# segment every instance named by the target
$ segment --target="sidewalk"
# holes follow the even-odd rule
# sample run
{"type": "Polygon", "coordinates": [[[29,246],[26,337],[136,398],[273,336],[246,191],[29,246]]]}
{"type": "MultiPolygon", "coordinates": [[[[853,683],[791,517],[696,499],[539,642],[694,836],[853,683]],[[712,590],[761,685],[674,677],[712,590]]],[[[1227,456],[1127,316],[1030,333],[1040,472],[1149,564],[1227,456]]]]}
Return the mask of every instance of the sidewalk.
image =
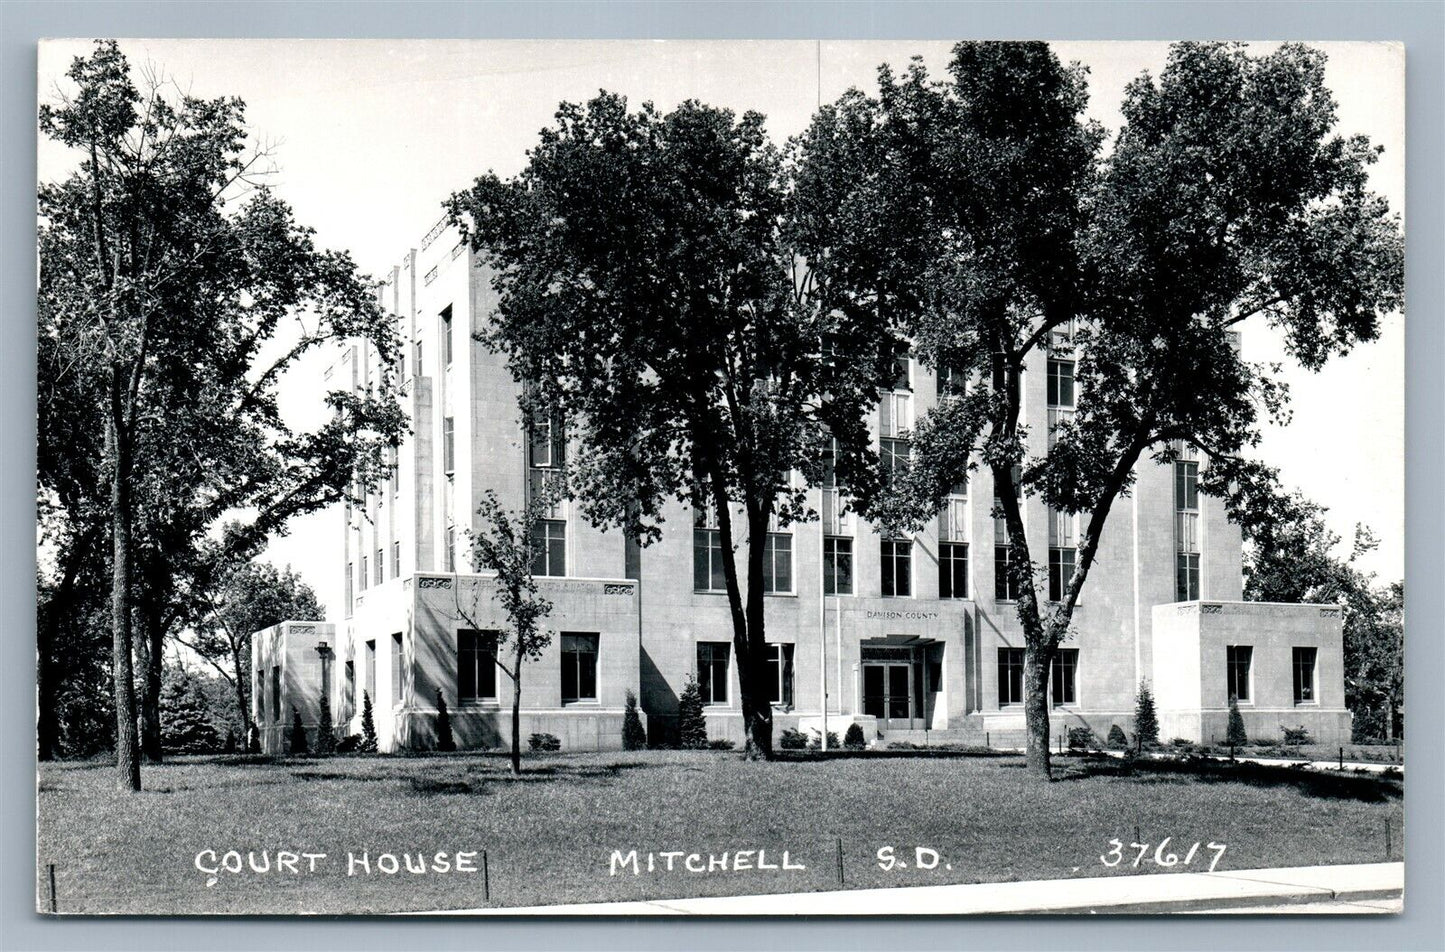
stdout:
{"type": "Polygon", "coordinates": [[[700,915],[720,916],[819,915],[987,915],[1010,914],[1134,914],[1184,912],[1286,912],[1298,905],[1303,913],[1323,905],[1349,905],[1348,912],[1382,915],[1399,910],[1403,891],[1404,863],[1390,863],[1188,873],[1166,873],[1023,882],[949,885],[803,893],[446,911],[437,915],[580,915],[605,916],[700,915]]]}

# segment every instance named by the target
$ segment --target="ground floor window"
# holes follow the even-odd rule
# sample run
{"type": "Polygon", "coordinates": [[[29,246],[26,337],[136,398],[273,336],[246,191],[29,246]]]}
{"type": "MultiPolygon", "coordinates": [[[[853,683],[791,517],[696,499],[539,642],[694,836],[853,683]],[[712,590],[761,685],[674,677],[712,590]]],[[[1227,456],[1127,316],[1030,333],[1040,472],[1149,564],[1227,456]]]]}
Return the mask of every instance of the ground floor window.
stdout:
{"type": "Polygon", "coordinates": [[[939,543],[939,598],[968,598],[967,578],[968,574],[968,545],[964,543],[939,543]]]}
{"type": "Polygon", "coordinates": [[[457,634],[458,676],[458,703],[472,703],[497,700],[496,648],[497,637],[495,632],[461,629],[457,634]]]}
{"type": "Polygon", "coordinates": [[[911,597],[911,557],[912,541],[907,539],[885,539],[881,541],[882,593],[883,597],[911,597]]]}
{"type": "Polygon", "coordinates": [[[376,681],[377,649],[375,640],[368,640],[365,644],[366,648],[365,669],[365,692],[374,703],[377,699],[376,692],[376,681]]]}
{"type": "Polygon", "coordinates": [[[1176,554],[1177,565],[1176,578],[1176,601],[1191,601],[1200,599],[1200,555],[1196,553],[1181,553],[1176,554]]]}
{"type": "Polygon", "coordinates": [[[349,720],[351,711],[354,709],[356,688],[355,665],[354,660],[346,660],[344,667],[344,697],[341,704],[341,720],[349,720]]]}
{"type": "Polygon", "coordinates": [[[793,679],[794,675],[794,644],[768,644],[769,681],[770,693],[769,702],[788,708],[793,707],[794,701],[793,679]]]}
{"type": "Polygon", "coordinates": [[[1050,549],[1049,600],[1057,602],[1062,601],[1075,568],[1077,549],[1070,547],[1054,547],[1050,549]]]}
{"type": "Polygon", "coordinates": [[[1019,593],[1019,584],[1012,571],[1012,550],[1010,544],[995,545],[995,599],[1002,601],[1012,601],[1017,600],[1019,593]]]}
{"type": "Polygon", "coordinates": [[[1055,707],[1077,704],[1077,696],[1078,648],[1058,648],[1051,666],[1052,703],[1055,707]]]}
{"type": "Polygon", "coordinates": [[[697,648],[697,678],[702,698],[704,704],[725,704],[728,700],[728,673],[730,645],[728,642],[699,642],[697,648]]]}
{"type": "Polygon", "coordinates": [[[265,691],[265,675],[264,670],[257,672],[256,677],[255,690],[255,694],[257,709],[257,724],[264,723],[266,716],[265,691]]]}
{"type": "Polygon", "coordinates": [[[723,559],[720,530],[707,528],[694,528],[694,588],[698,591],[725,591],[723,559]]]}
{"type": "Polygon", "coordinates": [[[1293,695],[1295,704],[1317,704],[1316,675],[1317,648],[1313,647],[1294,647],[1292,651],[1293,683],[1293,695]]]}
{"type": "Polygon", "coordinates": [[[599,650],[599,634],[585,634],[563,633],[562,638],[562,702],[597,701],[597,662],[599,650]]]}
{"type": "Polygon", "coordinates": [[[765,593],[792,593],[792,533],[768,533],[766,537],[763,561],[763,584],[765,593]]]}
{"type": "Polygon", "coordinates": [[[1231,645],[1226,647],[1227,661],[1227,687],[1229,696],[1240,702],[1248,702],[1252,700],[1252,646],[1241,646],[1231,645]]]}
{"type": "Polygon", "coordinates": [[[278,723],[281,719],[281,668],[278,666],[272,668],[271,688],[272,690],[272,720],[278,723]]]}
{"type": "Polygon", "coordinates": [[[1000,706],[1023,703],[1024,698],[1024,649],[1018,648],[1000,647],[998,651],[998,694],[1000,706]]]}
{"type": "Polygon", "coordinates": [[[824,539],[825,571],[824,579],[825,595],[844,595],[853,594],[853,538],[829,536],[824,539]]]}
{"type": "Polygon", "coordinates": [[[399,706],[402,702],[403,668],[403,634],[399,632],[392,635],[391,644],[391,697],[393,706],[399,706]]]}

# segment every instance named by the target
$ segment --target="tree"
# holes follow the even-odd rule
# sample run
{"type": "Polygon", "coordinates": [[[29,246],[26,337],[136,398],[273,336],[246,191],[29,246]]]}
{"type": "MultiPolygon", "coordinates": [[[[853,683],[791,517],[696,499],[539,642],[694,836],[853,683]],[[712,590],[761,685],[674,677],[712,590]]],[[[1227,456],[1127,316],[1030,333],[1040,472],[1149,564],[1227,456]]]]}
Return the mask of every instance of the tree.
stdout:
{"type": "Polygon", "coordinates": [[[1238,707],[1237,698],[1231,693],[1229,704],[1226,741],[1232,748],[1244,746],[1249,742],[1243,719],[1238,707]]]}
{"type": "Polygon", "coordinates": [[[293,705],[293,716],[288,738],[288,751],[292,754],[305,754],[309,752],[309,747],[307,733],[303,723],[299,709],[293,705]]]}
{"type": "Polygon", "coordinates": [[[993,479],[1025,646],[1025,706],[1030,770],[1049,775],[1048,672],[1093,564],[1114,502],[1129,492],[1141,461],[1172,463],[1187,445],[1204,450],[1209,462],[1200,487],[1232,504],[1236,487],[1271,475],[1251,457],[1262,415],[1282,416],[1287,396],[1272,368],[1244,362],[1229,336],[1248,320],[1282,335],[1288,353],[1307,370],[1377,335],[1379,318],[1401,303],[1403,256],[1397,221],[1367,188],[1367,168],[1378,152],[1364,138],[1333,136],[1334,102],[1323,80],[1324,54],[1294,44],[1254,57],[1237,43],[1176,43],[1159,78],[1142,75],[1126,88],[1122,128],[1102,157],[1103,130],[1080,119],[1088,97],[1083,68],[1064,65],[1041,43],[964,43],[956,46],[946,82],[933,82],[917,61],[901,79],[881,68],[877,99],[855,91],[821,111],[800,144],[800,189],[813,194],[804,255],[836,287],[850,283],[855,304],[894,316],[924,362],[965,382],[916,424],[909,466],[892,480],[855,486],[864,514],[889,525],[916,526],[937,513],[950,487],[981,466],[993,479]],[[1075,363],[1075,409],[1059,413],[1047,433],[1030,433],[1020,420],[1024,366],[1060,346],[1075,363]],[[1080,521],[1073,561],[1039,566],[1023,526],[1021,498],[1039,496],[1057,518],[1080,521]],[[883,301],[878,274],[900,290],[883,301]]]}
{"type": "Polygon", "coordinates": [[[1157,745],[1159,741],[1159,728],[1154,697],[1146,679],[1140,682],[1136,696],[1135,723],[1135,738],[1136,748],[1141,752],[1147,747],[1157,745]]]}
{"type": "Polygon", "coordinates": [[[205,697],[193,680],[184,670],[169,669],[162,692],[162,739],[166,750],[178,753],[212,753],[219,747],[220,740],[205,697]]]}
{"type": "Polygon", "coordinates": [[[579,450],[568,469],[583,514],[597,526],[621,528],[644,545],[658,538],[664,502],[679,498],[718,536],[717,563],[709,566],[708,585],[727,592],[749,757],[772,753],[772,709],[768,699],[764,555],[768,531],[808,518],[805,489],[826,479],[829,444],[836,439],[849,466],[867,442],[866,414],[877,402],[879,385],[892,378],[896,344],[872,312],[831,299],[818,274],[803,268],[786,225],[789,189],[780,155],[765,136],[763,117],[686,102],[665,116],[648,104],[633,112],[619,95],[603,93],[584,105],[563,103],[519,176],[506,182],[490,173],[448,202],[451,217],[491,269],[499,305],[483,341],[506,355],[513,375],[524,384],[525,416],[555,415],[579,450]]]}
{"type": "Polygon", "coordinates": [[[329,697],[323,694],[320,704],[320,712],[316,734],[315,752],[322,755],[334,753],[336,748],[336,741],[329,697]]]}
{"type": "Polygon", "coordinates": [[[437,751],[452,752],[456,750],[450,718],[443,691],[438,687],[437,692],[437,706],[438,710],[436,723],[437,743],[437,751]]]}
{"type": "Polygon", "coordinates": [[[251,678],[250,658],[252,634],[288,620],[305,621],[324,621],[324,612],[314,592],[288,564],[283,570],[265,562],[227,560],[219,545],[213,543],[202,548],[201,560],[205,565],[204,576],[196,581],[194,592],[200,603],[190,639],[178,634],[176,640],[199,654],[232,688],[236,708],[243,724],[250,724],[250,700],[247,693],[251,678]]]}
{"type": "Polygon", "coordinates": [[[705,749],[709,743],[703,703],[698,683],[695,677],[689,677],[679,698],[679,713],[678,717],[679,745],[682,749],[705,749]]]}
{"type": "Polygon", "coordinates": [[[361,726],[362,730],[362,740],[358,747],[359,752],[378,752],[378,739],[374,723],[373,706],[368,692],[363,690],[363,700],[361,726]]]}
{"type": "MultiPolygon", "coordinates": [[[[508,618],[510,629],[498,635],[496,648],[498,666],[512,682],[511,738],[511,766],[515,776],[521,773],[520,705],[523,668],[527,662],[536,660],[553,639],[553,633],[541,624],[552,609],[551,602],[539,594],[532,569],[544,543],[537,537],[540,524],[558,500],[562,488],[554,483],[532,494],[521,512],[512,512],[502,507],[494,491],[487,489],[477,510],[482,530],[472,534],[472,560],[475,571],[495,574],[493,597],[500,605],[508,618]],[[510,662],[501,659],[509,652],[510,662]]],[[[458,592],[458,610],[474,628],[483,627],[475,621],[476,612],[463,610],[458,592]]]]}
{"type": "Polygon", "coordinates": [[[623,725],[623,749],[628,750],[640,750],[647,747],[647,736],[639,714],[637,699],[634,693],[630,689],[626,692],[623,725]]]}
{"type": "Polygon", "coordinates": [[[236,558],[250,555],[291,518],[367,490],[382,478],[384,447],[395,443],[405,426],[390,370],[366,392],[334,391],[325,396],[333,418],[312,432],[295,432],[281,420],[276,384],[300,358],[333,340],[371,339],[388,365],[396,342],[392,326],[347,255],[315,249],[311,234],[260,181],[262,153],[245,155],[244,105],[234,97],[207,101],[175,94],[155,75],[138,88],[116,43],[108,41],[71,65],[72,95],[40,108],[40,131],[75,151],[79,165],[68,178],[39,189],[41,403],[65,409],[64,418],[88,424],[84,432],[46,425],[40,432],[43,462],[75,452],[87,461],[59,476],[41,467],[42,492],[61,479],[83,479],[84,504],[69,507],[76,514],[102,513],[111,551],[109,565],[118,785],[140,789],[133,652],[142,660],[145,737],[155,738],[163,639],[184,613],[172,602],[197,542],[226,514],[248,513],[226,533],[225,546],[236,558]],[[139,642],[132,638],[136,619],[144,626],[139,642]]]}

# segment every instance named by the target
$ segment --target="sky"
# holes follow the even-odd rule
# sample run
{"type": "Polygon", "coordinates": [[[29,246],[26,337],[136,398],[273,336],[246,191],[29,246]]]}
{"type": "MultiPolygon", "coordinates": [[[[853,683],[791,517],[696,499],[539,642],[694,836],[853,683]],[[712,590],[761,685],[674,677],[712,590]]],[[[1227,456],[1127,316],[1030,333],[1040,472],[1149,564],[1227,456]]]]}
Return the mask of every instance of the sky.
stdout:
{"type": "MultiPolygon", "coordinates": [[[[802,131],[819,103],[832,101],[851,86],[872,89],[880,62],[900,68],[918,54],[935,76],[944,73],[950,42],[801,41],[229,40],[122,40],[131,65],[148,67],[197,97],[237,96],[245,101],[252,140],[271,149],[276,169],[270,184],[326,247],[349,250],[363,271],[379,276],[400,260],[441,216],[441,201],[488,170],[514,175],[561,101],[582,101],[604,89],[668,109],[687,99],[763,114],[777,143],[802,131]]],[[[1381,545],[1363,564],[1384,579],[1402,578],[1404,529],[1404,317],[1393,314],[1383,325],[1381,338],[1313,374],[1287,370],[1294,414],[1288,427],[1268,426],[1259,454],[1282,471],[1284,481],[1329,508],[1329,523],[1348,543],[1358,522],[1371,526],[1381,545]]],[[[1338,101],[1338,132],[1363,133],[1386,150],[1371,172],[1371,186],[1404,216],[1404,54],[1401,45],[1380,43],[1314,43],[1327,54],[1326,80],[1338,101]]],[[[1163,42],[1057,42],[1059,58],[1089,67],[1089,116],[1116,132],[1124,86],[1142,71],[1160,72],[1169,47],[1163,42]]],[[[341,514],[336,510],[296,520],[263,557],[298,569],[328,608],[341,604],[341,514]]],[[[55,98],[72,57],[89,52],[89,40],[49,40],[40,44],[38,88],[42,102],[55,98]]],[[[284,384],[283,399],[292,406],[315,405],[324,359],[301,364],[284,384]]],[[[1285,360],[1279,341],[1266,327],[1249,325],[1242,338],[1246,360],[1285,360]]],[[[72,160],[50,141],[40,141],[37,154],[42,181],[61,174],[72,160]]]]}

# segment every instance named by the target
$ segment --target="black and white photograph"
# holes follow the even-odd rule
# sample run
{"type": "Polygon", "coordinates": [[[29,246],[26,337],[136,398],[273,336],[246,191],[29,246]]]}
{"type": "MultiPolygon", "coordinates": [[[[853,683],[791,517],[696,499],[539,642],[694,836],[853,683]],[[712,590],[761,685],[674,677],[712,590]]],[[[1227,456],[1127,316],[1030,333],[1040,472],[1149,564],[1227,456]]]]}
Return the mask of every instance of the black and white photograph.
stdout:
{"type": "Polygon", "coordinates": [[[275,39],[74,37],[39,42],[37,92],[35,912],[63,916],[517,915],[676,916],[1402,913],[1405,881],[1405,45],[1377,41],[275,39]]]}

